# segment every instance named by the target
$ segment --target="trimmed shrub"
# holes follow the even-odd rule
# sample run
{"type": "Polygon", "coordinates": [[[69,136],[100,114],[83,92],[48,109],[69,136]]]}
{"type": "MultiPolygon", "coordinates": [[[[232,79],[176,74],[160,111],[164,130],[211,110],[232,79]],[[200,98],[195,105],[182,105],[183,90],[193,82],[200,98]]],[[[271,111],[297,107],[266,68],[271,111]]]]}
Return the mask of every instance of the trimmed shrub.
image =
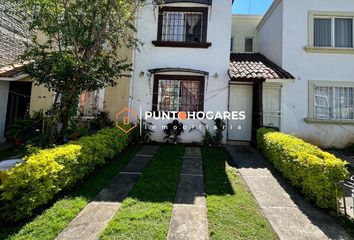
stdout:
{"type": "Polygon", "coordinates": [[[274,166],[278,170],[282,173],[285,178],[289,179],[293,186],[300,188],[306,199],[315,202],[317,206],[321,208],[332,209],[336,209],[336,190],[341,191],[335,187],[339,181],[348,179],[349,173],[346,167],[347,162],[343,161],[311,144],[307,143],[300,139],[293,136],[282,133],[269,129],[262,128],[257,131],[257,141],[260,149],[274,166]]]}
{"type": "Polygon", "coordinates": [[[6,181],[0,187],[0,214],[2,220],[8,222],[12,222],[21,220],[32,215],[35,209],[47,203],[54,198],[56,194],[63,190],[69,189],[72,187],[86,176],[94,171],[95,167],[105,164],[106,160],[112,158],[126,148],[132,138],[117,128],[111,129],[104,129],[92,136],[82,137],[79,141],[60,146],[50,149],[41,150],[37,153],[25,158],[23,163],[7,171],[8,177],[6,181]]]}

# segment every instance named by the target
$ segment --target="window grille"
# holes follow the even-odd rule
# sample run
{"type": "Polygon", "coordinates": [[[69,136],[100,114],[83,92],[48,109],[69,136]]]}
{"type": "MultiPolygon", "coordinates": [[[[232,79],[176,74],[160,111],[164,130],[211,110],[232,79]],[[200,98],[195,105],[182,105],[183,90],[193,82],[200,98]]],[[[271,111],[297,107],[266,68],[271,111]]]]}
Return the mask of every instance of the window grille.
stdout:
{"type": "Polygon", "coordinates": [[[200,81],[176,80],[163,80],[159,80],[158,95],[158,104],[157,111],[188,111],[190,112],[199,111],[202,109],[199,109],[201,97],[200,96],[200,81]]]}
{"type": "Polygon", "coordinates": [[[161,37],[162,41],[183,42],[203,42],[203,13],[199,12],[167,12],[163,12],[162,36],[161,37]]]}
{"type": "Polygon", "coordinates": [[[330,87],[316,86],[314,95],[315,99],[315,118],[324,119],[354,119],[353,109],[354,105],[353,98],[353,88],[349,87],[330,87]]]}

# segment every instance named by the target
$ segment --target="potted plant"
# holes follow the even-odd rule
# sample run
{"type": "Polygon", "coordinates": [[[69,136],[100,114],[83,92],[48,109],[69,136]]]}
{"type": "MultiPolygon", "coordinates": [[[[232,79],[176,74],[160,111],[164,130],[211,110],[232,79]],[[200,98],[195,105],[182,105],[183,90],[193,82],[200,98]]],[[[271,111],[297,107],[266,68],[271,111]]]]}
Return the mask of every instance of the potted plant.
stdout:
{"type": "Polygon", "coordinates": [[[177,120],[175,120],[171,123],[167,124],[167,128],[164,131],[166,135],[164,139],[168,143],[173,142],[171,143],[177,144],[179,140],[179,136],[184,132],[183,126],[184,125],[177,120]]]}

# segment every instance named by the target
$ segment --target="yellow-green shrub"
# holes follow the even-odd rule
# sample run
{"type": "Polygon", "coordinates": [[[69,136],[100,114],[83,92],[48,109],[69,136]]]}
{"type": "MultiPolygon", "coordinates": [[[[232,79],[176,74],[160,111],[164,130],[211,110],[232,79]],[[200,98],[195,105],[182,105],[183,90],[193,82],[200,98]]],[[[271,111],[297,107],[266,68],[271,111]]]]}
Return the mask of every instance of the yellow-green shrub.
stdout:
{"type": "Polygon", "coordinates": [[[281,172],[285,178],[289,179],[292,185],[300,188],[306,199],[315,202],[318,207],[325,208],[336,208],[336,185],[339,181],[347,179],[349,175],[346,167],[347,163],[337,158],[333,155],[323,151],[317,147],[293,136],[282,133],[269,129],[262,128],[257,131],[257,141],[260,149],[274,166],[281,172]]]}
{"type": "Polygon", "coordinates": [[[99,166],[104,164],[106,160],[121,152],[129,143],[131,137],[117,128],[112,129],[105,129],[92,136],[83,137],[79,141],[60,146],[50,149],[41,150],[37,153],[25,158],[24,163],[8,171],[8,178],[0,187],[0,213],[2,221],[17,221],[32,215],[34,210],[50,201],[60,191],[69,189],[99,166]]]}

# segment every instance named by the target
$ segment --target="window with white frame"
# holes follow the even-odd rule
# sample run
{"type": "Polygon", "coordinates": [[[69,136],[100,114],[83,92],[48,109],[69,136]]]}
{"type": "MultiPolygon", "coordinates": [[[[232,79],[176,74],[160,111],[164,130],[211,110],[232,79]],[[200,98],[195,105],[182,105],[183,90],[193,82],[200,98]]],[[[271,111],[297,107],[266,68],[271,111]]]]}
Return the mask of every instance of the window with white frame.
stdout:
{"type": "Polygon", "coordinates": [[[322,47],[345,48],[353,48],[353,25],[354,17],[350,17],[340,16],[336,17],[324,16],[315,16],[313,19],[313,46],[318,47],[322,47]]]}
{"type": "Polygon", "coordinates": [[[333,120],[337,119],[344,120],[353,120],[354,118],[353,110],[354,106],[353,97],[354,87],[348,87],[326,86],[320,86],[314,85],[314,118],[319,119],[333,119],[333,120]]]}

